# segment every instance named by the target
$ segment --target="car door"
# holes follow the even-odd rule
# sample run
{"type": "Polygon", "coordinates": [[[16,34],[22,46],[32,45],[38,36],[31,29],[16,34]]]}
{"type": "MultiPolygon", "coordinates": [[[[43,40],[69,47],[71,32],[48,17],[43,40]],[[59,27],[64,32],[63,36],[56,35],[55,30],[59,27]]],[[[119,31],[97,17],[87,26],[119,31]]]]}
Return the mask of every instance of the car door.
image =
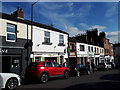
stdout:
{"type": "Polygon", "coordinates": [[[64,71],[63,67],[58,64],[59,63],[53,62],[53,64],[55,68],[55,75],[64,75],[64,71]]]}
{"type": "Polygon", "coordinates": [[[0,75],[0,90],[2,88],[3,84],[3,80],[1,74],[0,75]]]}
{"type": "Polygon", "coordinates": [[[54,68],[52,62],[46,62],[46,69],[49,74],[49,76],[54,76],[55,74],[55,66],[54,68]]]}

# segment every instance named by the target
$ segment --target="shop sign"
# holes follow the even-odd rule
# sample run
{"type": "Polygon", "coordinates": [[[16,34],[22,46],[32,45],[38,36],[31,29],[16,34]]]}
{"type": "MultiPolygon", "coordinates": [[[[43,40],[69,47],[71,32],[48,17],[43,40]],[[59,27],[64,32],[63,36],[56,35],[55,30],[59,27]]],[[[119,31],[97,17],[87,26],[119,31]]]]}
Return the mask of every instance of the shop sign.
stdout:
{"type": "Polygon", "coordinates": [[[55,56],[53,54],[49,54],[51,55],[47,55],[51,57],[51,56],[55,56]]]}
{"type": "Polygon", "coordinates": [[[8,53],[8,51],[9,50],[5,49],[0,48],[0,53],[8,53]]]}

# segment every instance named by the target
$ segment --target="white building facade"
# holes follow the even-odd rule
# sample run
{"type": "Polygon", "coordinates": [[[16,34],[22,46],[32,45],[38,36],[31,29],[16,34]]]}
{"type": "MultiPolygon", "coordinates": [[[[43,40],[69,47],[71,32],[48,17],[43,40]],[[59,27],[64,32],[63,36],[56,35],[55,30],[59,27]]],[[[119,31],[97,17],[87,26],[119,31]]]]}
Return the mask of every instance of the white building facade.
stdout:
{"type": "Polygon", "coordinates": [[[81,64],[86,65],[86,63],[88,59],[87,60],[88,56],[88,52],[87,54],[88,46],[88,45],[84,43],[78,43],[77,41],[76,46],[77,56],[78,58],[77,63],[81,64]]]}
{"type": "Polygon", "coordinates": [[[33,54],[31,56],[33,57],[31,57],[33,62],[40,61],[55,61],[59,63],[59,64],[63,64],[63,63],[68,61],[68,55],[67,51],[68,45],[68,37],[69,35],[65,32],[58,30],[47,29],[36,26],[33,26],[33,45],[32,50],[33,54]]]}
{"type": "Polygon", "coordinates": [[[97,66],[99,62],[100,63],[103,61],[101,60],[105,60],[104,57],[104,48],[102,47],[97,46],[88,44],[82,43],[77,42],[76,45],[77,59],[77,63],[80,64],[86,65],[88,61],[91,65],[92,60],[94,62],[95,66],[97,66]]]}

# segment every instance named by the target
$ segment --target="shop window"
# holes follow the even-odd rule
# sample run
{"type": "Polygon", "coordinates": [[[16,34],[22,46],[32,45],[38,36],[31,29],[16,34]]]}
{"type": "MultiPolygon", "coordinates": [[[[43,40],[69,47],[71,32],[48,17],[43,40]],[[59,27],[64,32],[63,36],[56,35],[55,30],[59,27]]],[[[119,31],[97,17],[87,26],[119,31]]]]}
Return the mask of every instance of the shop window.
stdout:
{"type": "Polygon", "coordinates": [[[6,36],[6,41],[15,42],[16,42],[16,25],[11,24],[7,24],[7,29],[6,33],[7,31],[6,36]]]}
{"type": "Polygon", "coordinates": [[[41,60],[41,57],[35,57],[35,61],[38,62],[42,61],[41,60]]]}
{"type": "Polygon", "coordinates": [[[12,58],[12,68],[18,68],[19,66],[19,58],[15,57],[16,58],[12,58]]]}

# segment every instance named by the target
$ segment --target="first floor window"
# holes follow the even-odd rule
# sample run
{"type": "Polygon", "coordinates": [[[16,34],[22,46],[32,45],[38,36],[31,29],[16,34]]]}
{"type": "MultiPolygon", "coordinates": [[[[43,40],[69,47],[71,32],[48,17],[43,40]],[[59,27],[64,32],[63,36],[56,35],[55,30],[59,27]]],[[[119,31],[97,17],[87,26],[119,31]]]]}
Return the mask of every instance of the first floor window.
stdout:
{"type": "Polygon", "coordinates": [[[84,45],[80,45],[80,51],[85,51],[85,49],[84,45]]]}
{"type": "Polygon", "coordinates": [[[50,43],[50,33],[51,32],[45,31],[44,36],[44,42],[46,43],[50,43]]]}
{"type": "Polygon", "coordinates": [[[6,37],[7,42],[8,41],[15,42],[16,40],[16,25],[11,24],[7,24],[7,27],[6,34],[7,32],[6,37]]]}
{"type": "Polygon", "coordinates": [[[59,35],[59,44],[64,44],[64,39],[63,35],[59,35]]]}
{"type": "Polygon", "coordinates": [[[74,51],[74,44],[70,44],[70,51],[74,51]]]}

